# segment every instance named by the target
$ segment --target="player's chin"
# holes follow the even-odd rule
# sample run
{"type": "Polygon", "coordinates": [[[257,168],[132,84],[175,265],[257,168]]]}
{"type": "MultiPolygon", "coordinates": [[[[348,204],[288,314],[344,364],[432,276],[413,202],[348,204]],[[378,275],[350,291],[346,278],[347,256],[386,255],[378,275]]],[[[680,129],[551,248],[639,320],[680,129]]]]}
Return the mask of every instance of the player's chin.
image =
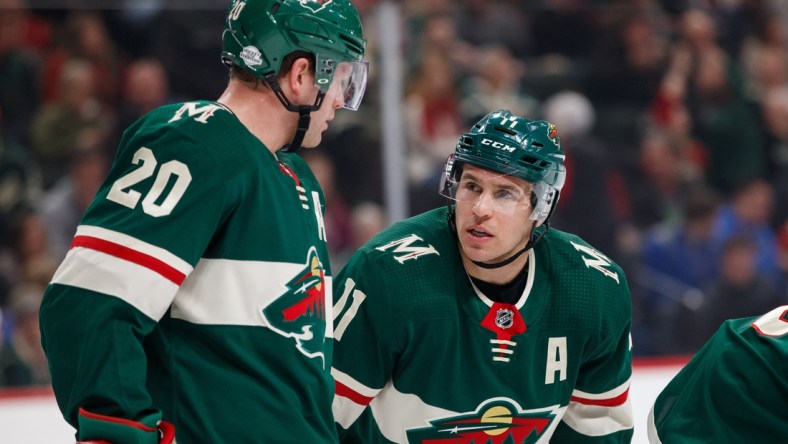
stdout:
{"type": "Polygon", "coordinates": [[[466,240],[461,240],[461,247],[465,256],[474,261],[481,262],[485,262],[495,255],[489,251],[489,249],[484,246],[474,242],[466,240]]]}
{"type": "Polygon", "coordinates": [[[308,149],[317,147],[322,141],[322,135],[317,135],[317,136],[309,138],[310,139],[305,139],[301,146],[308,149]]]}

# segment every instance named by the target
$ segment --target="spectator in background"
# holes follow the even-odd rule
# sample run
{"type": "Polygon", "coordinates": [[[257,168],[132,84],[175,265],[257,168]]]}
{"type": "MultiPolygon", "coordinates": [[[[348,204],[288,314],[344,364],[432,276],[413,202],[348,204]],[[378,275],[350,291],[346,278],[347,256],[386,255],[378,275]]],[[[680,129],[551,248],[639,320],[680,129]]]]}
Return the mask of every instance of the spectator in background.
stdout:
{"type": "Polygon", "coordinates": [[[448,3],[443,5],[438,2],[419,2],[427,6],[427,10],[421,11],[413,11],[409,21],[411,38],[405,54],[411,68],[418,67],[427,54],[434,52],[443,54],[450,59],[451,63],[458,71],[458,77],[464,77],[463,73],[472,67],[475,54],[475,47],[459,37],[457,21],[453,12],[448,3]]]}
{"type": "Polygon", "coordinates": [[[77,137],[76,146],[68,158],[68,173],[52,186],[41,199],[37,210],[45,226],[47,233],[49,256],[58,262],[63,260],[75,235],[80,219],[100,187],[108,172],[109,162],[102,133],[92,129],[85,129],[77,137]]]}
{"type": "MultiPolygon", "coordinates": [[[[134,61],[126,68],[121,99],[119,104],[113,132],[114,144],[119,141],[122,136],[123,131],[139,118],[150,111],[169,102],[176,101],[170,94],[168,77],[163,65],[159,60],[151,58],[142,58],[134,61]]],[[[108,142],[107,147],[114,145],[108,142]]]]}
{"type": "Polygon", "coordinates": [[[631,207],[631,221],[638,230],[644,230],[658,224],[666,224],[679,225],[681,217],[681,202],[687,191],[698,179],[687,166],[686,159],[682,156],[681,145],[675,142],[669,134],[657,130],[646,132],[640,143],[638,169],[630,172],[631,176],[628,181],[629,203],[631,207]]]}
{"type": "Polygon", "coordinates": [[[525,67],[523,63],[513,57],[509,50],[501,45],[492,45],[479,49],[477,62],[474,66],[475,72],[461,83],[461,112],[465,124],[470,126],[486,114],[490,109],[503,108],[511,110],[515,115],[533,115],[537,114],[539,106],[538,100],[527,93],[522,88],[522,83],[525,67]]]}
{"type": "Polygon", "coordinates": [[[12,288],[22,282],[37,282],[45,285],[53,275],[58,263],[49,256],[47,234],[41,217],[33,210],[25,207],[17,210],[12,217],[8,232],[10,243],[9,248],[0,262],[1,266],[0,271],[12,288]]]}
{"type": "Polygon", "coordinates": [[[30,203],[37,198],[41,190],[39,171],[28,148],[16,142],[11,137],[5,137],[3,123],[5,116],[2,109],[0,109],[0,219],[7,221],[15,210],[30,203]]]}
{"type": "Polygon", "coordinates": [[[636,310],[633,329],[639,337],[635,352],[640,355],[690,353],[694,351],[685,340],[686,334],[683,323],[686,319],[703,315],[698,310],[703,301],[703,290],[713,283],[718,275],[719,248],[712,235],[714,224],[720,203],[720,197],[713,189],[703,186],[690,189],[682,207],[682,221],[680,225],[660,224],[647,231],[643,236],[641,266],[632,279],[636,310]]]}
{"type": "Polygon", "coordinates": [[[12,343],[6,339],[6,331],[11,331],[11,328],[7,327],[8,322],[5,320],[2,308],[0,306],[0,388],[5,387],[13,387],[26,386],[30,385],[32,379],[29,368],[22,362],[15,349],[12,343]]]}
{"type": "Polygon", "coordinates": [[[607,158],[603,144],[593,133],[596,120],[596,114],[594,106],[586,96],[576,91],[563,91],[546,98],[542,108],[545,119],[555,124],[561,131],[561,142],[566,151],[567,178],[561,193],[561,205],[557,207],[553,219],[554,226],[561,230],[575,233],[599,250],[607,252],[614,260],[618,260],[616,252],[617,248],[615,236],[621,216],[622,210],[619,206],[621,190],[617,187],[617,174],[607,158]],[[588,218],[587,214],[594,214],[594,218],[588,218]]]}
{"type": "Polygon", "coordinates": [[[778,305],[788,303],[788,295],[778,293],[777,289],[770,277],[757,270],[757,245],[754,240],[746,236],[733,236],[724,242],[719,262],[720,276],[704,289],[705,296],[694,317],[686,319],[688,334],[682,339],[690,344],[693,350],[697,350],[714,332],[722,322],[735,316],[752,316],[765,312],[778,305]]]}
{"type": "Polygon", "coordinates": [[[407,166],[411,191],[411,213],[436,207],[437,201],[435,191],[441,169],[461,133],[463,127],[457,74],[454,66],[446,55],[436,52],[430,52],[425,54],[412,79],[404,104],[406,132],[408,147],[407,166]]]}
{"type": "Polygon", "coordinates": [[[788,83],[782,86],[772,88],[765,94],[760,104],[764,127],[764,135],[769,164],[770,175],[779,189],[779,181],[788,174],[788,83]]]}
{"type": "Polygon", "coordinates": [[[715,222],[714,231],[715,240],[721,245],[731,238],[737,236],[744,236],[749,238],[755,243],[755,265],[758,272],[769,279],[774,285],[780,285],[785,278],[782,274],[777,261],[777,242],[774,229],[771,225],[771,219],[774,203],[774,191],[770,183],[766,179],[756,178],[743,183],[735,189],[734,193],[729,202],[722,206],[715,222]]]}
{"type": "Polygon", "coordinates": [[[767,159],[763,146],[763,138],[759,130],[759,121],[752,105],[743,95],[742,79],[737,67],[722,50],[716,48],[698,56],[696,69],[690,80],[690,93],[688,97],[688,106],[693,117],[699,140],[707,147],[709,160],[706,176],[709,183],[725,193],[733,192],[735,186],[748,177],[764,176],[767,171],[767,159]]]}
{"type": "Polygon", "coordinates": [[[23,36],[29,13],[24,0],[4,0],[0,17],[0,111],[3,115],[0,125],[0,134],[11,144],[27,145],[28,139],[27,128],[41,102],[40,82],[41,74],[41,61],[35,52],[22,46],[23,36]]]}
{"type": "Polygon", "coordinates": [[[57,100],[47,104],[38,111],[31,128],[32,150],[35,158],[42,170],[44,188],[48,189],[67,173],[69,158],[74,150],[79,134],[86,129],[107,130],[112,116],[95,94],[95,80],[91,66],[85,60],[71,59],[64,64],[61,74],[61,89],[57,100]]]}
{"type": "Polygon", "coordinates": [[[107,105],[114,105],[119,97],[122,66],[115,43],[108,34],[105,24],[99,12],[79,9],[69,12],[55,41],[57,47],[46,57],[43,78],[44,101],[49,102],[58,101],[69,87],[62,82],[63,72],[71,60],[79,59],[87,63],[92,76],[91,83],[97,99],[107,105]]]}
{"type": "Polygon", "coordinates": [[[38,323],[38,311],[45,288],[45,285],[40,282],[23,282],[15,287],[12,293],[10,308],[13,325],[7,344],[8,350],[2,354],[9,359],[2,364],[7,372],[8,381],[9,385],[49,385],[51,380],[46,357],[41,346],[41,338],[38,323]]]}
{"type": "MultiPolygon", "coordinates": [[[[460,38],[474,46],[480,47],[501,45],[510,53],[519,58],[523,58],[533,52],[532,42],[533,38],[530,28],[532,22],[527,18],[525,9],[520,2],[500,2],[492,3],[487,0],[465,0],[462,7],[456,12],[457,30],[460,38]]],[[[469,125],[475,122],[468,122],[469,125]]]]}
{"type": "Polygon", "coordinates": [[[460,107],[460,96],[458,88],[458,80],[454,66],[446,55],[438,52],[429,52],[424,55],[412,79],[405,101],[405,122],[407,126],[407,140],[410,148],[409,165],[411,183],[417,184],[432,176],[452,151],[453,146],[463,127],[463,123],[460,107]]]}

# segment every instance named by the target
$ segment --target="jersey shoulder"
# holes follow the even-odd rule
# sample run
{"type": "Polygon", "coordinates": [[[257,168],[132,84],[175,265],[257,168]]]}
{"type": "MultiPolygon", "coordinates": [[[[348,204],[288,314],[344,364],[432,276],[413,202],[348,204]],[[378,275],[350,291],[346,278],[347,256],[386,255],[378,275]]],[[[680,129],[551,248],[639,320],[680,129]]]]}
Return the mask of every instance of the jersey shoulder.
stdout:
{"type": "Polygon", "coordinates": [[[175,159],[191,165],[204,164],[214,171],[225,171],[230,174],[241,171],[255,164],[254,159],[266,150],[263,144],[248,131],[228,108],[216,102],[206,101],[193,101],[162,106],[143,116],[126,130],[120,144],[117,157],[132,156],[142,147],[152,150],[161,161],[175,159]]]}
{"type": "Polygon", "coordinates": [[[384,286],[405,291],[418,285],[442,285],[443,276],[454,273],[449,271],[453,263],[459,261],[455,237],[448,227],[445,209],[436,209],[398,222],[376,235],[356,252],[345,267],[342,274],[354,276],[355,280],[363,279],[371,286],[384,286]]]}
{"type": "Polygon", "coordinates": [[[598,250],[576,235],[550,228],[536,247],[535,252],[539,261],[548,263],[551,273],[562,274],[571,273],[586,281],[587,285],[600,285],[605,286],[625,284],[625,276],[621,267],[604,253],[598,250]]]}
{"type": "Polygon", "coordinates": [[[367,257],[370,262],[381,265],[391,261],[405,267],[412,269],[435,263],[456,253],[456,238],[450,230],[446,217],[446,209],[440,208],[397,222],[374,237],[361,248],[360,252],[367,257]]]}
{"type": "Polygon", "coordinates": [[[541,280],[550,290],[550,303],[553,308],[547,311],[548,320],[556,325],[587,325],[604,329],[606,334],[621,331],[631,320],[631,299],[627,281],[623,271],[614,261],[575,235],[550,228],[535,248],[537,275],[536,279],[541,280]]]}

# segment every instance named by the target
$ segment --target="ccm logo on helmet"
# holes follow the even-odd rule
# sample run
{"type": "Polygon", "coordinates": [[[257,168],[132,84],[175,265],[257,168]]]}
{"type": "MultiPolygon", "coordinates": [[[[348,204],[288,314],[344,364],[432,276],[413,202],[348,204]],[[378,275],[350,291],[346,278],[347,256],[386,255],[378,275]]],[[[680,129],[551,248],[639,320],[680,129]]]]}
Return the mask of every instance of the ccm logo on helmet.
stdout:
{"type": "Polygon", "coordinates": [[[482,145],[487,145],[496,148],[504,150],[508,152],[514,152],[516,148],[500,142],[491,140],[491,139],[484,138],[481,142],[482,145]]]}

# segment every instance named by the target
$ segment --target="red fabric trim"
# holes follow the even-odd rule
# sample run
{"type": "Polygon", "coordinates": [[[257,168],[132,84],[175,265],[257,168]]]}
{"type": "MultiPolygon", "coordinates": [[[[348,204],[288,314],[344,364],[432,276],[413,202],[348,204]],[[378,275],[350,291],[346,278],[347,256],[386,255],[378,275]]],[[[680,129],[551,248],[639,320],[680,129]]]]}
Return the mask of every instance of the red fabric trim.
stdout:
{"type": "Polygon", "coordinates": [[[633,368],[643,369],[663,367],[673,367],[677,366],[682,367],[688,363],[692,356],[693,355],[672,355],[668,356],[638,357],[633,359],[633,368]]]}
{"type": "Polygon", "coordinates": [[[570,401],[572,401],[586,405],[600,406],[609,407],[613,407],[618,406],[624,404],[628,397],[628,388],[625,392],[620,395],[613,398],[601,399],[590,399],[571,396],[570,401]]]}
{"type": "Polygon", "coordinates": [[[0,387],[0,401],[21,399],[40,398],[38,397],[47,398],[54,398],[54,393],[51,387],[24,386],[26,387],[0,387]]]}
{"type": "Polygon", "coordinates": [[[159,274],[179,286],[186,278],[185,274],[181,272],[162,261],[146,254],[122,245],[106,240],[88,236],[76,236],[72,242],[71,248],[78,247],[82,247],[96,250],[145,267],[159,274]]]}
{"type": "Polygon", "coordinates": [[[79,415],[91,419],[113,423],[127,426],[135,428],[141,430],[145,432],[153,432],[157,431],[157,428],[147,426],[139,422],[121,418],[103,415],[98,414],[90,412],[80,407],[79,410],[79,415]]]}
{"type": "Polygon", "coordinates": [[[335,390],[337,395],[344,397],[349,399],[357,404],[364,405],[368,405],[373,399],[373,397],[369,397],[362,395],[337,381],[335,381],[335,390]]]}

